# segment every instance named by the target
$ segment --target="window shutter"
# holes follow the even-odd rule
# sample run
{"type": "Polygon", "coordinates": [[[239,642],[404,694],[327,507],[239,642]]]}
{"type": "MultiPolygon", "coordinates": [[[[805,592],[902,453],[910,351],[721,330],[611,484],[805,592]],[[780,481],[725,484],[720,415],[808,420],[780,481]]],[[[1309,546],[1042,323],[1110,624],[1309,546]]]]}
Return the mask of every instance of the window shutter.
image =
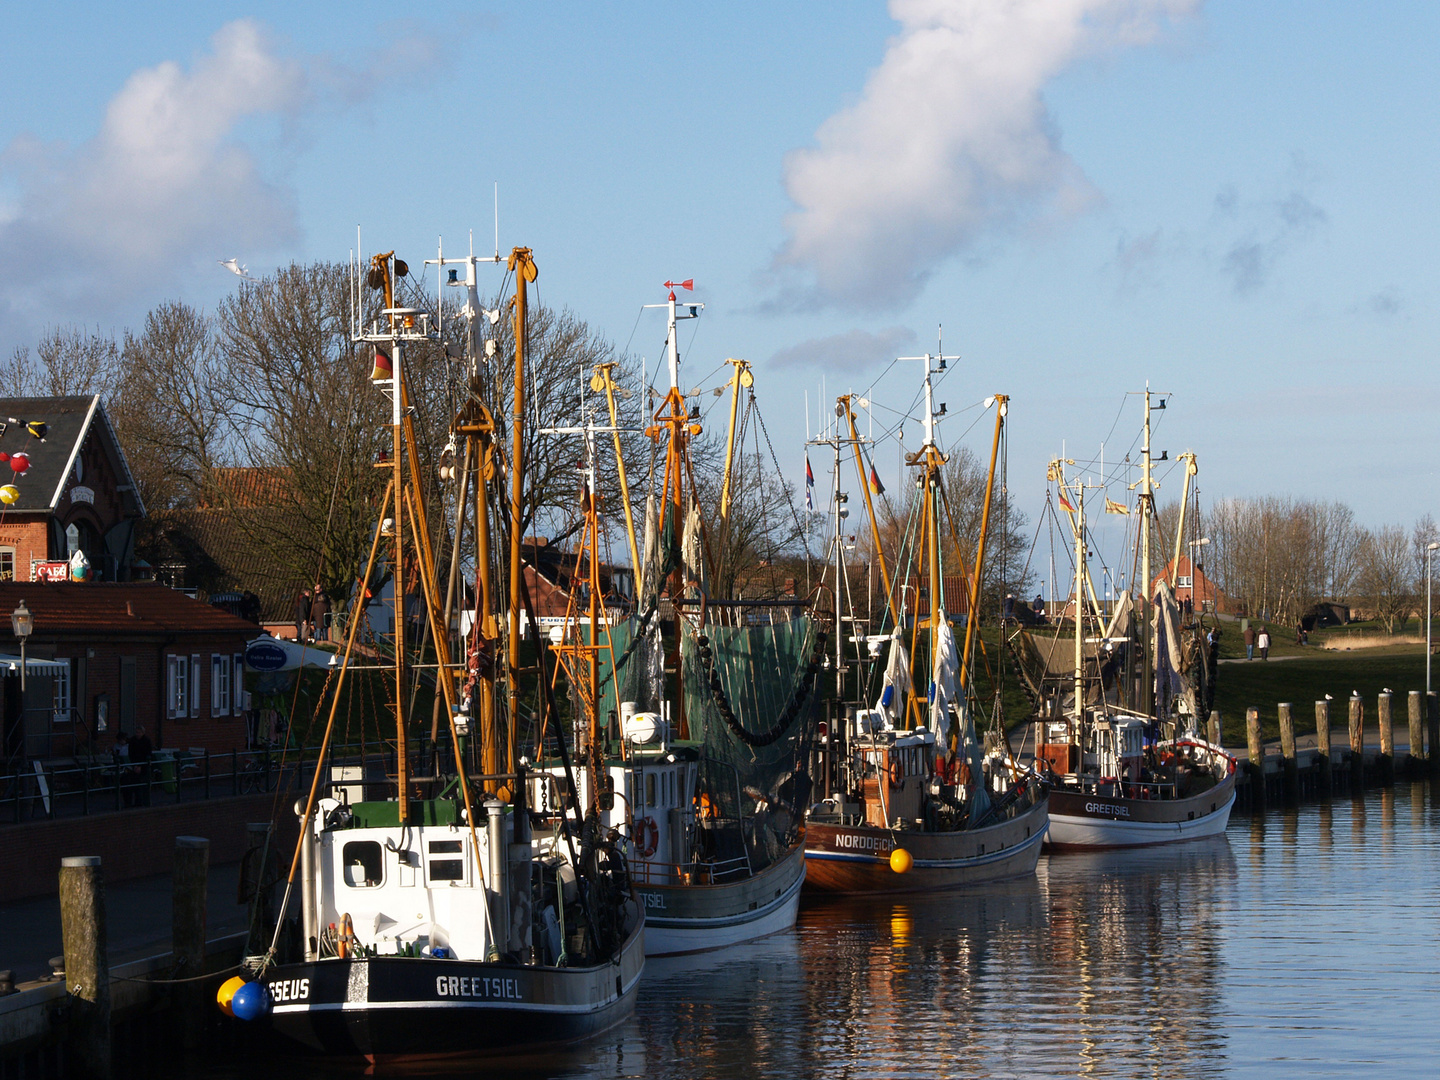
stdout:
{"type": "Polygon", "coordinates": [[[190,706],[190,715],[197,718],[201,715],[200,703],[201,679],[200,654],[192,654],[190,659],[191,667],[190,706]]]}
{"type": "Polygon", "coordinates": [[[234,716],[241,716],[248,705],[247,694],[244,683],[244,667],[243,654],[236,653],[232,658],[233,662],[232,675],[232,711],[234,716]]]}
{"type": "Polygon", "coordinates": [[[176,716],[176,703],[178,694],[176,657],[170,654],[167,658],[166,697],[166,717],[173,720],[176,716]]]}
{"type": "Polygon", "coordinates": [[[222,689],[222,677],[220,668],[222,657],[218,654],[211,654],[211,716],[221,715],[222,689]]]}

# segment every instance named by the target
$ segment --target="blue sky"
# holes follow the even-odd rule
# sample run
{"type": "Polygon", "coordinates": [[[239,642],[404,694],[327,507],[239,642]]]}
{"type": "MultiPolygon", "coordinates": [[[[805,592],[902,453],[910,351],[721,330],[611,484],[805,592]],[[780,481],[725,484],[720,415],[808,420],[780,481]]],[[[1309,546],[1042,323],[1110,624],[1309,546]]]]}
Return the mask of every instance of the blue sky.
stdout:
{"type": "MultiPolygon", "coordinates": [[[[448,249],[493,247],[492,184],[500,183],[501,246],[535,249],[542,302],[567,305],[618,344],[656,359],[664,325],[639,305],[661,301],[666,277],[693,277],[706,304],[681,381],[711,386],[726,356],[748,357],[781,460],[799,476],[807,408],[851,388],[901,412],[914,400],[918,367],[888,360],[930,348],[943,322],[946,351],[963,355],[936,396],[950,405],[941,435],[982,451],[989,425],[972,406],[996,391],[1010,394],[1009,486],[1017,503],[1037,516],[1050,456],[1114,459],[1130,447],[1140,415],[1123,397],[1146,383],[1174,394],[1156,448],[1197,452],[1204,499],[1271,494],[1346,501],[1366,524],[1408,523],[1430,509],[1435,470],[1425,437],[1435,412],[1437,91],[1440,11],[1432,5],[1124,0],[898,0],[817,4],[431,4],[399,21],[391,4],[320,4],[32,5],[9,16],[8,106],[0,117],[0,253],[13,278],[0,300],[0,353],[32,342],[44,327],[75,322],[118,331],[170,296],[210,308],[236,282],[215,261],[235,256],[259,273],[293,259],[346,259],[360,224],[367,244],[422,260],[443,233],[448,249]]],[[[892,439],[876,455],[887,484],[898,480],[900,449],[892,439]]],[[[915,449],[919,420],[905,424],[906,448],[915,449]]]]}

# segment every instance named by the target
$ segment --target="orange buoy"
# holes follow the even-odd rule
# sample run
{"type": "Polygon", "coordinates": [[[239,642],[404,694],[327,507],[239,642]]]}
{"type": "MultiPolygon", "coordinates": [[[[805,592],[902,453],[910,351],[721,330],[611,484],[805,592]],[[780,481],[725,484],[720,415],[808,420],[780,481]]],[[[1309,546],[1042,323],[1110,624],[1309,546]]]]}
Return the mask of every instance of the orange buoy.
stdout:
{"type": "Polygon", "coordinates": [[[912,870],[914,859],[907,850],[897,847],[892,850],[889,859],[890,868],[897,874],[903,874],[912,870]]]}
{"type": "Polygon", "coordinates": [[[231,1003],[236,992],[247,983],[245,979],[239,976],[233,976],[222,984],[217,993],[216,1001],[220,1008],[228,1015],[234,1016],[231,1003]]]}

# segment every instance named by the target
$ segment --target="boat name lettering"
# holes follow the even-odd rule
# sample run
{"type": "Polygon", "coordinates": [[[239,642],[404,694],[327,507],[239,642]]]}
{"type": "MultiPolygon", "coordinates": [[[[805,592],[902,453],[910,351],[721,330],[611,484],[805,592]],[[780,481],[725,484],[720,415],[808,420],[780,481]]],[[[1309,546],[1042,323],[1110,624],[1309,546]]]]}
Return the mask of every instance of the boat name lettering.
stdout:
{"type": "Polygon", "coordinates": [[[441,975],[437,977],[437,995],[444,997],[456,997],[479,998],[494,1000],[523,1000],[520,990],[518,979],[495,977],[462,977],[441,975]]]}
{"type": "Polygon", "coordinates": [[[280,1002],[308,1000],[310,979],[306,978],[290,980],[278,980],[269,984],[269,989],[274,1000],[280,1002]]]}
{"type": "Polygon", "coordinates": [[[665,895],[656,893],[643,892],[639,894],[643,899],[644,908],[648,910],[653,909],[666,910],[665,895]]]}
{"type": "Polygon", "coordinates": [[[1109,814],[1113,816],[1130,817],[1130,808],[1121,805],[1095,802],[1089,802],[1084,806],[1087,813],[1109,814]]]}
{"type": "Polygon", "coordinates": [[[836,848],[855,848],[878,849],[887,846],[887,838],[876,836],[841,833],[835,836],[834,841],[836,848]]]}

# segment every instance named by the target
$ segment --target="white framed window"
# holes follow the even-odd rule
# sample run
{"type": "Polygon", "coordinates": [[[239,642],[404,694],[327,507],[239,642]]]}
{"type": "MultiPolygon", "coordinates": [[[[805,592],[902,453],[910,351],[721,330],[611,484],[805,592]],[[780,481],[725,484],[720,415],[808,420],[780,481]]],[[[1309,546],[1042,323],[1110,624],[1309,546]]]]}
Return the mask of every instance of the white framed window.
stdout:
{"type": "Polygon", "coordinates": [[[64,664],[63,668],[54,669],[52,681],[52,703],[53,723],[67,723],[71,721],[72,691],[71,670],[70,661],[63,658],[57,658],[58,662],[64,664]]]}
{"type": "Polygon", "coordinates": [[[192,653],[191,659],[191,674],[189,700],[189,715],[198,718],[201,714],[201,655],[192,653]]]}
{"type": "Polygon", "coordinates": [[[1177,588],[1192,588],[1192,577],[1189,575],[1179,575],[1177,578],[1177,588]]]}
{"type": "Polygon", "coordinates": [[[237,653],[232,655],[232,713],[236,716],[242,715],[245,709],[249,707],[249,696],[244,687],[244,665],[243,654],[237,653]]]}
{"type": "Polygon", "coordinates": [[[231,657],[227,654],[211,654],[211,715],[217,717],[228,716],[231,712],[231,657]]]}
{"type": "Polygon", "coordinates": [[[166,692],[167,718],[183,718],[188,716],[190,673],[189,664],[185,656],[167,655],[167,687],[166,692]]]}

